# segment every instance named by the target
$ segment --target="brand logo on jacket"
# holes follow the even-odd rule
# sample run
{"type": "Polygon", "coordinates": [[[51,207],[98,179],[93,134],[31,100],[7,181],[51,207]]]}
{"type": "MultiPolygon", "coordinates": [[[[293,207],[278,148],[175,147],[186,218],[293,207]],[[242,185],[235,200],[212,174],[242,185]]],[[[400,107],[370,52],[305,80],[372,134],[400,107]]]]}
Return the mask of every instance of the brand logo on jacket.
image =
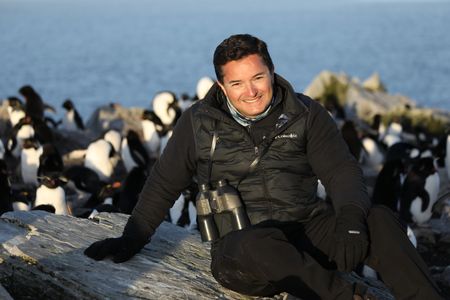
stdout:
{"type": "Polygon", "coordinates": [[[284,134],[276,135],[275,140],[280,139],[296,139],[298,138],[298,134],[296,133],[288,133],[284,134]]]}
{"type": "Polygon", "coordinates": [[[275,124],[276,129],[278,129],[285,125],[288,121],[289,119],[287,115],[285,114],[281,114],[278,118],[276,125],[275,124]]]}

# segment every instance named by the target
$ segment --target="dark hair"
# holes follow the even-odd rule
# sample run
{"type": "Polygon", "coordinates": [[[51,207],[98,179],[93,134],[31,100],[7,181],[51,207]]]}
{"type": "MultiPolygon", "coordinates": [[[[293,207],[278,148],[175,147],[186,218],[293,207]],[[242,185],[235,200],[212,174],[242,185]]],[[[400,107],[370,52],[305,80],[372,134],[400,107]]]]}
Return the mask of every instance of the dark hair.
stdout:
{"type": "Polygon", "coordinates": [[[222,83],[223,81],[222,66],[231,61],[238,60],[250,55],[255,54],[259,54],[271,73],[272,73],[274,69],[273,63],[268,51],[267,46],[265,42],[249,34],[236,34],[238,35],[233,35],[221,42],[217,47],[214,53],[213,62],[217,80],[222,83]]]}

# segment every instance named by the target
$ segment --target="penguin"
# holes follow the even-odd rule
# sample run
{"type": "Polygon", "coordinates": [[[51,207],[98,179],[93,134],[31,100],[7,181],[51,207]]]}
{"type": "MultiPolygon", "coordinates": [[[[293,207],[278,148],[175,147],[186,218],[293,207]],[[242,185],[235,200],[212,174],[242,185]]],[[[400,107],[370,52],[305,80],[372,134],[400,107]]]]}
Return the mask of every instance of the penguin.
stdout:
{"type": "Polygon", "coordinates": [[[182,93],[184,94],[181,94],[179,103],[178,103],[180,108],[183,113],[185,111],[194,103],[190,96],[186,93],[182,93]]]}
{"type": "Polygon", "coordinates": [[[31,117],[26,116],[19,121],[12,129],[7,139],[6,152],[10,154],[15,157],[19,157],[23,147],[23,141],[26,139],[31,138],[35,136],[35,132],[32,121],[31,117]]]}
{"type": "Polygon", "coordinates": [[[423,224],[431,218],[431,209],[437,197],[437,193],[431,190],[427,190],[427,185],[426,183],[429,177],[431,182],[428,185],[429,189],[431,187],[436,188],[439,184],[434,182],[438,177],[433,176],[436,172],[434,160],[432,157],[426,157],[424,158],[420,158],[414,162],[410,171],[409,171],[402,188],[399,211],[400,213],[400,217],[405,221],[409,223],[423,224]]]}
{"type": "Polygon", "coordinates": [[[184,191],[183,190],[184,202],[183,208],[179,217],[176,224],[181,227],[187,228],[189,230],[193,230],[197,229],[197,223],[196,221],[197,217],[197,213],[196,209],[195,204],[196,197],[198,193],[198,186],[195,182],[191,182],[193,183],[184,191]]]}
{"type": "Polygon", "coordinates": [[[118,207],[119,195],[122,184],[117,181],[116,182],[104,184],[96,193],[92,195],[75,216],[82,218],[92,218],[100,212],[120,212],[118,207]]]}
{"type": "Polygon", "coordinates": [[[196,96],[198,100],[204,99],[207,93],[213,85],[214,84],[214,80],[210,77],[208,76],[204,76],[199,79],[196,86],[196,96]]]}
{"type": "Polygon", "coordinates": [[[372,120],[368,134],[371,138],[377,141],[380,141],[380,137],[384,136],[386,129],[383,123],[382,122],[382,116],[379,114],[375,114],[372,119],[372,120]]]}
{"type": "Polygon", "coordinates": [[[388,207],[394,212],[398,212],[398,204],[401,196],[403,179],[405,175],[406,170],[403,161],[398,159],[386,162],[383,166],[376,179],[371,199],[373,204],[380,204],[384,205],[388,207]]]}
{"type": "Polygon", "coordinates": [[[43,148],[39,142],[36,138],[32,137],[24,140],[23,145],[23,149],[21,153],[20,165],[21,169],[21,174],[22,180],[25,184],[29,184],[34,186],[38,186],[38,170],[40,161],[40,157],[43,152],[43,148]]]}
{"type": "Polygon", "coordinates": [[[142,118],[141,123],[143,130],[143,137],[144,145],[148,153],[151,158],[157,158],[159,155],[160,141],[160,137],[162,134],[164,129],[164,125],[157,115],[152,111],[148,110],[144,110],[142,114],[142,118]]]}
{"type": "Polygon", "coordinates": [[[13,209],[13,208],[11,196],[11,186],[10,182],[8,169],[6,164],[4,160],[0,158],[0,217],[3,213],[14,210],[13,209]]]}
{"type": "Polygon", "coordinates": [[[66,99],[63,103],[62,106],[66,111],[63,118],[62,123],[63,127],[67,130],[71,131],[78,130],[82,131],[85,130],[85,127],[82,119],[80,115],[76,109],[73,103],[70,99],[66,99]]]}
{"type": "Polygon", "coordinates": [[[16,97],[8,97],[7,100],[8,105],[7,108],[9,118],[9,122],[13,128],[21,119],[25,117],[25,110],[24,105],[20,99],[16,97]]]}
{"type": "Polygon", "coordinates": [[[363,150],[362,155],[362,163],[367,166],[379,172],[385,160],[385,150],[382,145],[378,141],[378,140],[370,136],[367,136],[362,139],[363,150]]]}
{"type": "Polygon", "coordinates": [[[40,176],[40,185],[36,191],[36,196],[33,207],[35,208],[41,205],[52,205],[55,209],[55,214],[62,215],[70,215],[70,211],[67,205],[65,197],[65,192],[63,186],[66,182],[65,182],[64,178],[56,176],[40,176]]]}
{"type": "Polygon", "coordinates": [[[419,158],[420,154],[420,151],[416,147],[409,143],[405,142],[398,142],[400,143],[396,143],[387,149],[385,157],[385,162],[387,162],[395,160],[400,160],[404,162],[405,163],[405,167],[408,168],[411,161],[417,158],[419,158]]]}
{"type": "Polygon", "coordinates": [[[395,121],[393,121],[388,127],[386,130],[385,134],[382,138],[382,142],[388,147],[390,147],[395,144],[403,141],[402,136],[403,129],[401,124],[395,121]]]}
{"type": "Polygon", "coordinates": [[[64,165],[62,157],[55,145],[51,144],[44,144],[42,147],[42,153],[39,158],[39,165],[37,173],[38,177],[43,176],[61,176],[64,170],[64,165]]]}
{"type": "Polygon", "coordinates": [[[68,182],[66,186],[74,190],[78,193],[85,193],[90,195],[97,192],[100,186],[104,185],[99,176],[96,172],[91,169],[84,166],[78,165],[74,165],[64,170],[62,174],[67,180],[68,182]]]}
{"type": "Polygon", "coordinates": [[[122,139],[121,152],[121,156],[127,172],[130,172],[134,167],[139,166],[147,166],[149,162],[148,154],[138,135],[135,131],[130,129],[124,139],[122,139]]]}
{"type": "Polygon", "coordinates": [[[176,122],[176,121],[181,114],[181,110],[178,105],[178,100],[175,94],[171,92],[166,91],[160,92],[156,94],[152,101],[152,106],[155,113],[166,127],[172,128],[176,122]]]}
{"type": "Polygon", "coordinates": [[[113,175],[115,164],[114,166],[113,158],[116,152],[113,145],[109,142],[101,138],[90,143],[87,148],[84,161],[84,166],[96,172],[100,179],[105,182],[109,182],[112,175],[113,175]]]}
{"type": "Polygon", "coordinates": [[[26,86],[22,86],[19,90],[19,92],[25,99],[25,108],[26,114],[35,120],[35,119],[44,120],[44,103],[40,95],[35,91],[33,87],[29,85],[24,85],[26,86]]]}
{"type": "Polygon", "coordinates": [[[31,117],[35,121],[40,121],[45,123],[48,122],[54,124],[58,123],[51,118],[45,116],[45,110],[53,112],[51,113],[56,113],[56,110],[50,105],[44,102],[41,97],[34,89],[31,85],[27,85],[20,87],[19,92],[25,99],[25,111],[27,115],[31,117]]]}
{"type": "Polygon", "coordinates": [[[103,134],[103,139],[108,142],[114,147],[114,151],[117,153],[119,153],[120,152],[122,136],[121,136],[120,132],[114,129],[110,129],[103,134]]]}
{"type": "Polygon", "coordinates": [[[35,196],[34,190],[33,192],[32,192],[26,189],[19,189],[21,190],[11,188],[11,200],[14,212],[15,211],[29,211],[31,207],[31,204],[35,196]]]}

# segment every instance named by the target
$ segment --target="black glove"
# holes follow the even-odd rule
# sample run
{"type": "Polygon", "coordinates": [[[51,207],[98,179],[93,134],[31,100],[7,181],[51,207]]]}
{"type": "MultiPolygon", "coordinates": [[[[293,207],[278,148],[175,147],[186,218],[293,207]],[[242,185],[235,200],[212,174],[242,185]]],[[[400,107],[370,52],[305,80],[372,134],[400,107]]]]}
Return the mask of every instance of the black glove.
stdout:
{"type": "Polygon", "coordinates": [[[139,240],[126,236],[122,236],[117,238],[110,238],[103,240],[95,242],[87,248],[84,252],[85,255],[96,260],[101,260],[110,255],[113,256],[113,262],[118,263],[124,262],[128,260],[140,251],[144,247],[147,242],[143,242],[139,240]]]}
{"type": "Polygon", "coordinates": [[[336,217],[335,238],[335,243],[333,248],[331,249],[330,258],[336,262],[338,270],[345,272],[350,272],[355,269],[355,267],[365,259],[367,255],[369,244],[365,214],[359,207],[350,205],[341,209],[341,213],[336,217]]]}

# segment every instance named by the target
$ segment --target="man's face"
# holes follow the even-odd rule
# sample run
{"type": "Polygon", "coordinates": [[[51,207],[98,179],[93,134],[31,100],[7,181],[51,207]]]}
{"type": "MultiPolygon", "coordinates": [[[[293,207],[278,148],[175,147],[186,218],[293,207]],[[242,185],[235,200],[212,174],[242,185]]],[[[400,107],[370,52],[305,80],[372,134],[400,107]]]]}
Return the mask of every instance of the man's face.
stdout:
{"type": "Polygon", "coordinates": [[[273,75],[258,54],[253,54],[238,60],[229,62],[222,66],[223,80],[223,84],[218,83],[224,93],[228,98],[236,109],[243,115],[247,117],[254,117],[264,112],[272,100],[273,94],[273,75]]]}

